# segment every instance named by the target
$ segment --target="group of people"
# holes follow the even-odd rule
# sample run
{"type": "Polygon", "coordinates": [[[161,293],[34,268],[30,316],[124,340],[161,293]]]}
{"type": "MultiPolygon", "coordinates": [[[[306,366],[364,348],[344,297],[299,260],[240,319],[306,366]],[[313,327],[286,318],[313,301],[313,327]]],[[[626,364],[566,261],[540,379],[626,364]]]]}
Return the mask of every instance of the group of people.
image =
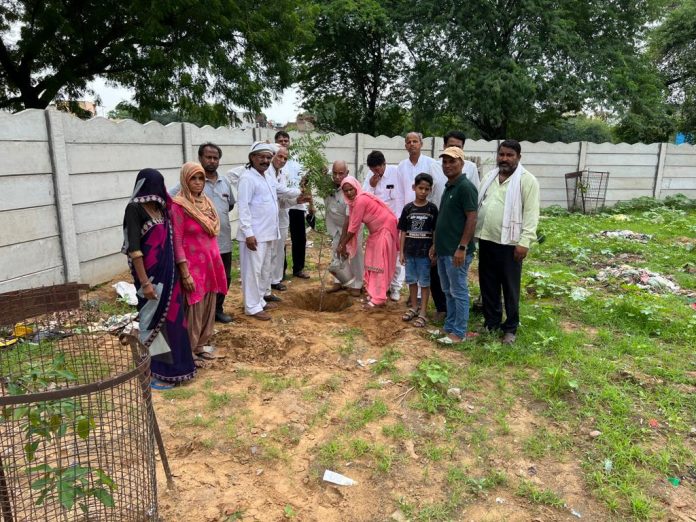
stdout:
{"type": "MultiPolygon", "coordinates": [[[[464,158],[465,134],[454,130],[444,136],[444,148],[439,161],[422,154],[422,135],[411,131],[404,140],[408,157],[396,165],[387,165],[383,152],[373,150],[365,160],[371,173],[362,184],[350,174],[346,161],[335,161],[330,170],[336,191],[324,199],[326,224],[336,258],[345,262],[352,277],[345,285],[337,280],[328,292],[346,291],[357,298],[365,291],[363,306],[367,311],[384,307],[389,299],[398,302],[404,281],[409,287],[409,307],[402,319],[422,328],[427,322],[427,305],[431,294],[439,318],[444,320],[442,344],[467,340],[469,309],[468,270],[478,243],[480,285],[486,329],[503,333],[503,343],[513,343],[519,321],[518,307],[522,261],[535,238],[539,212],[538,181],[521,164],[521,145],[512,139],[499,143],[496,168],[481,181],[476,165],[464,158]],[[505,322],[502,318],[501,292],[505,306],[505,322]],[[363,224],[369,233],[363,246],[363,224]]],[[[285,291],[286,239],[290,234],[294,277],[309,278],[304,269],[307,208],[313,199],[304,187],[301,165],[289,156],[290,135],[280,130],[273,143],[255,142],[249,152],[247,164],[222,176],[218,171],[222,150],[211,142],[199,146],[199,163],[189,162],[182,167],[179,184],[167,193],[161,173],[148,168],[140,172],[125,213],[123,252],[127,254],[139,296],[140,339],[152,354],[152,375],[161,386],[188,380],[213,356],[207,346],[215,321],[226,323],[234,320],[223,308],[231,274],[232,242],[229,214],[236,204],[240,221],[237,228],[244,314],[266,322],[280,299],[273,291],[285,291]]]]}

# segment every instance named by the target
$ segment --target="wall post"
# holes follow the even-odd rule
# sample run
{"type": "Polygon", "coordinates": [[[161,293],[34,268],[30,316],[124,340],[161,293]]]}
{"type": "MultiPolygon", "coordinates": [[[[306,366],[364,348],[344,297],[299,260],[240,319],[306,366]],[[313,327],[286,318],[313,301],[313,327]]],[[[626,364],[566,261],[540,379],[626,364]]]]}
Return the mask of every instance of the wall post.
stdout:
{"type": "Polygon", "coordinates": [[[182,127],[182,145],[183,159],[184,163],[192,161],[195,161],[194,155],[192,149],[192,133],[191,124],[183,122],[181,123],[182,127]]]}
{"type": "Polygon", "coordinates": [[[81,278],[77,240],[74,217],[64,132],[63,119],[66,115],[56,110],[45,109],[46,126],[52,166],[55,204],[57,213],[64,270],[64,282],[80,282],[81,278]]]}
{"type": "Polygon", "coordinates": [[[667,150],[667,143],[660,143],[659,148],[657,165],[655,175],[653,191],[653,196],[655,199],[659,199],[661,195],[662,182],[667,150]]]}
{"type": "Polygon", "coordinates": [[[360,169],[365,163],[365,154],[364,147],[365,135],[361,133],[355,133],[355,162],[354,160],[355,167],[355,171],[354,176],[362,182],[364,180],[360,178],[360,169]]]}
{"type": "Polygon", "coordinates": [[[583,171],[586,167],[586,161],[588,145],[588,141],[581,141],[579,144],[577,171],[583,171]]]}

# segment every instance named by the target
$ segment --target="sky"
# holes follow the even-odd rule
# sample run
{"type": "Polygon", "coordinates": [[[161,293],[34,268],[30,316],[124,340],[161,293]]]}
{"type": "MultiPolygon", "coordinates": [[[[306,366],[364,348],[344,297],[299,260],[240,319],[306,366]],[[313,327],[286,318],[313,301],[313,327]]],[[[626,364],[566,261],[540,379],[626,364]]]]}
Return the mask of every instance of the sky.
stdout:
{"type": "MultiPolygon", "coordinates": [[[[295,121],[297,115],[300,111],[299,106],[299,95],[298,91],[294,86],[285,90],[279,100],[273,103],[270,107],[264,108],[263,112],[272,122],[283,124],[289,122],[295,121]]],[[[108,112],[115,108],[118,103],[122,101],[129,101],[132,95],[132,90],[121,87],[115,87],[107,85],[103,79],[99,78],[88,84],[101,99],[101,104],[97,109],[97,115],[106,117],[108,112]]],[[[94,96],[85,96],[85,100],[94,101],[94,96]]]]}

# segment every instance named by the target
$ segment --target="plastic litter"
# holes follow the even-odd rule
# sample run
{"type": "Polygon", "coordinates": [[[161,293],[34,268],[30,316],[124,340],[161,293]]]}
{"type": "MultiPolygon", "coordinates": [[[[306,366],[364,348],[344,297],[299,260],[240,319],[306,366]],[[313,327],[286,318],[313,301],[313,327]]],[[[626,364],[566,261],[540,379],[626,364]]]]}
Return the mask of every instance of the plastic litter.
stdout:
{"type": "Polygon", "coordinates": [[[358,483],[350,478],[338,473],[332,471],[327,469],[324,473],[323,478],[324,481],[338,485],[345,486],[350,486],[355,485],[358,483]]]}
{"type": "Polygon", "coordinates": [[[592,294],[587,289],[580,287],[573,287],[570,293],[570,298],[576,301],[584,301],[592,294]]]}
{"type": "Polygon", "coordinates": [[[660,427],[659,422],[655,419],[650,419],[648,422],[649,426],[654,429],[656,429],[660,427]]]}
{"type": "Polygon", "coordinates": [[[495,502],[498,504],[504,504],[506,500],[500,497],[496,497],[495,502]]]}
{"type": "Polygon", "coordinates": [[[680,479],[676,477],[668,477],[667,479],[669,483],[673,485],[674,487],[678,487],[680,484],[680,479]]]}
{"type": "Polygon", "coordinates": [[[606,230],[608,231],[602,231],[597,234],[593,234],[593,237],[599,237],[614,238],[623,239],[645,243],[652,239],[653,236],[649,234],[639,233],[634,232],[629,230],[616,230],[612,231],[606,230]]]}
{"type": "Polygon", "coordinates": [[[376,359],[371,358],[366,360],[359,359],[357,360],[357,364],[361,367],[366,367],[373,364],[377,363],[376,359]]]}
{"type": "Polygon", "coordinates": [[[120,281],[112,285],[119,297],[123,299],[126,303],[132,306],[136,306],[138,303],[135,286],[131,283],[120,281]]]}
{"type": "Polygon", "coordinates": [[[578,518],[582,518],[582,516],[579,512],[572,508],[570,510],[571,515],[572,515],[578,518]]]}
{"type": "Polygon", "coordinates": [[[608,267],[601,270],[596,274],[595,279],[598,281],[605,281],[611,278],[621,279],[625,282],[634,284],[640,288],[656,294],[664,293],[681,294],[682,290],[678,285],[666,277],[646,269],[636,268],[626,265],[621,265],[617,267],[608,267]]]}
{"type": "Polygon", "coordinates": [[[606,473],[611,473],[611,472],[613,469],[613,463],[611,459],[605,459],[604,464],[604,469],[606,473]]]}

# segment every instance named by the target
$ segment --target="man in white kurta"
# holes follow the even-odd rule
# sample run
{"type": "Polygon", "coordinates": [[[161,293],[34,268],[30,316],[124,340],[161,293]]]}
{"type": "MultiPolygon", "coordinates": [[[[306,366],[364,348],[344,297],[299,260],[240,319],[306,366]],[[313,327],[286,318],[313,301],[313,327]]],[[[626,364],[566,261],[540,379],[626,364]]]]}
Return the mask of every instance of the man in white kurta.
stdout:
{"type": "MultiPolygon", "coordinates": [[[[249,164],[240,177],[238,185],[238,203],[239,223],[237,235],[239,246],[242,289],[245,313],[259,320],[269,320],[270,316],[266,311],[277,307],[276,303],[266,302],[264,297],[270,288],[272,243],[280,238],[279,227],[279,209],[276,181],[267,173],[275,149],[269,144],[257,142],[252,145],[249,155],[249,164]]],[[[297,189],[293,192],[298,201],[302,200],[301,192],[297,189]]]]}
{"type": "Polygon", "coordinates": [[[285,248],[288,235],[289,221],[288,209],[295,205],[295,199],[292,195],[297,191],[288,191],[287,179],[284,170],[289,154],[287,148],[283,147],[278,147],[268,170],[270,176],[272,176],[276,183],[276,192],[278,196],[279,208],[279,228],[280,238],[274,242],[272,250],[271,273],[271,288],[282,292],[288,288],[282,283],[284,277],[285,265],[285,248]],[[290,194],[290,198],[284,196],[284,194],[290,194]]]}
{"type": "MultiPolygon", "coordinates": [[[[336,252],[341,238],[346,233],[349,217],[349,209],[344,199],[340,184],[350,174],[345,161],[340,160],[333,163],[331,171],[333,181],[336,188],[334,193],[325,198],[325,215],[327,231],[332,238],[332,252],[336,252]]],[[[359,296],[363,283],[363,269],[364,271],[362,240],[362,228],[357,234],[357,246],[356,255],[348,260],[353,280],[346,285],[349,293],[354,296],[359,296]]],[[[336,280],[334,286],[326,292],[330,293],[340,291],[344,287],[336,280]]]]}
{"type": "MultiPolygon", "coordinates": [[[[398,166],[398,174],[397,197],[399,201],[399,217],[405,204],[415,201],[415,193],[413,189],[415,178],[419,173],[429,173],[433,178],[433,187],[426,200],[431,202],[439,209],[447,180],[441,167],[436,160],[421,153],[423,143],[421,133],[411,132],[406,135],[405,142],[405,148],[409,155],[407,159],[402,160],[398,166]]],[[[443,317],[446,310],[446,300],[441,288],[437,267],[433,266],[431,270],[431,294],[437,310],[438,317],[443,317]]]]}

